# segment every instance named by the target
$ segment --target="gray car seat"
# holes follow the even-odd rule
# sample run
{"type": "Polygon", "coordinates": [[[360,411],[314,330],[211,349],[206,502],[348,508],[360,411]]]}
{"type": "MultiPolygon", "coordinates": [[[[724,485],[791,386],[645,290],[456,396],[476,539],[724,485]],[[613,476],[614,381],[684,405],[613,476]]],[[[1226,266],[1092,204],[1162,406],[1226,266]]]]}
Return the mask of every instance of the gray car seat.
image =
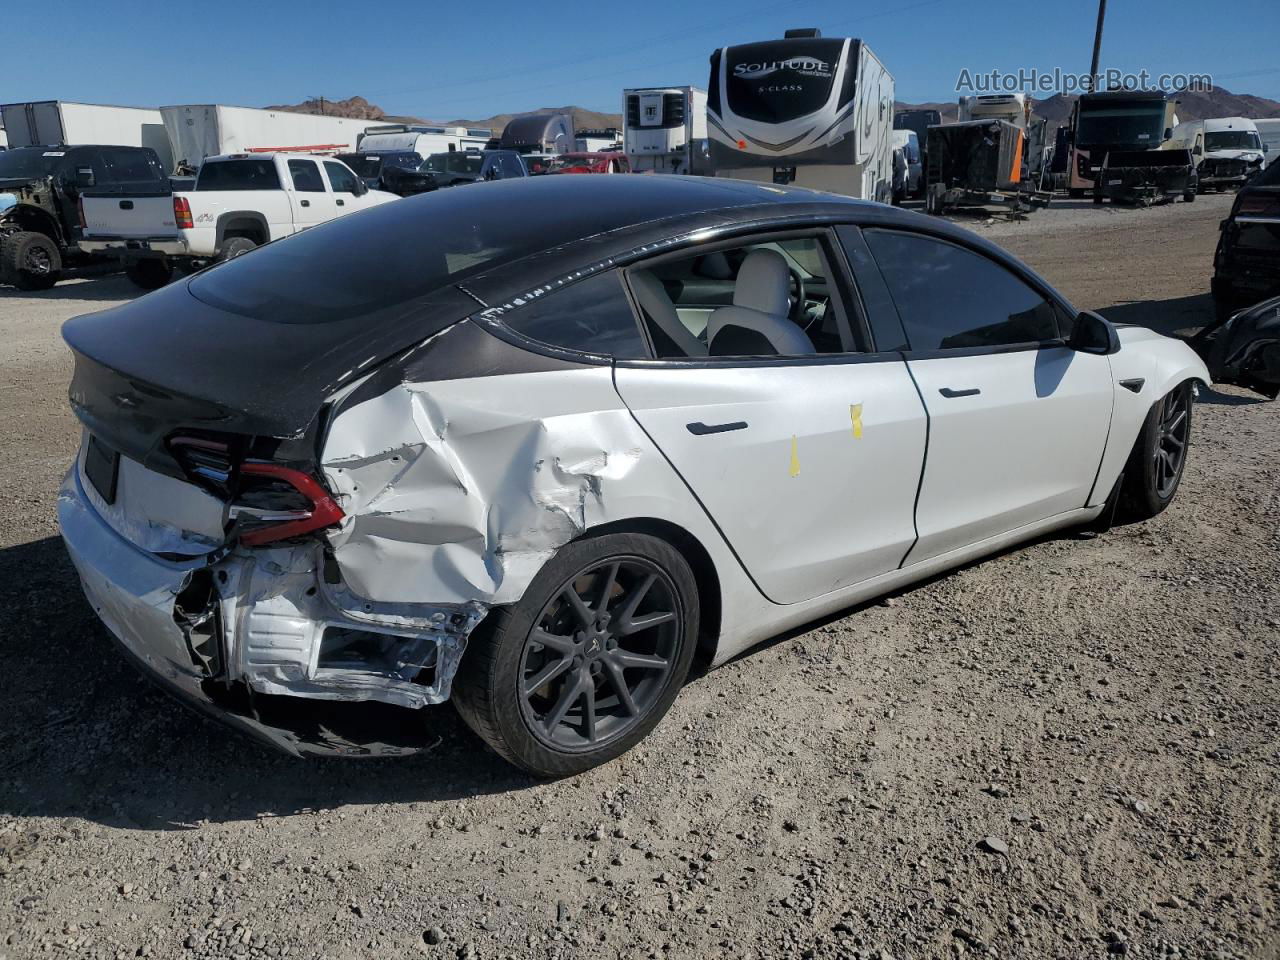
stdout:
{"type": "Polygon", "coordinates": [[[736,279],[732,306],[722,307],[712,312],[708,321],[709,355],[716,356],[801,355],[816,353],[815,348],[806,333],[789,318],[790,275],[786,260],[777,251],[762,249],[751,252],[742,263],[736,279]]]}

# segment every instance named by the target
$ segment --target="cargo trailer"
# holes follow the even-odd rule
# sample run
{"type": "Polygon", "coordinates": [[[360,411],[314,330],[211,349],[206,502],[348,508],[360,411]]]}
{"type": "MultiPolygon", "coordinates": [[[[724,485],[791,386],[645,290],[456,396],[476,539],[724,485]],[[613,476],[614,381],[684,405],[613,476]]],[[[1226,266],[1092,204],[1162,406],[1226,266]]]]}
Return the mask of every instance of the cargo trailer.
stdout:
{"type": "Polygon", "coordinates": [[[706,175],[709,171],[707,139],[707,92],[691,85],[668,87],[634,88],[623,90],[624,149],[633,171],[691,175],[706,175]]]}
{"type": "Polygon", "coordinates": [[[173,158],[160,111],[153,108],[128,107],[52,100],[14,103],[0,105],[8,147],[47,145],[101,145],[147,147],[153,148],[167,171],[173,167],[173,158]]]}

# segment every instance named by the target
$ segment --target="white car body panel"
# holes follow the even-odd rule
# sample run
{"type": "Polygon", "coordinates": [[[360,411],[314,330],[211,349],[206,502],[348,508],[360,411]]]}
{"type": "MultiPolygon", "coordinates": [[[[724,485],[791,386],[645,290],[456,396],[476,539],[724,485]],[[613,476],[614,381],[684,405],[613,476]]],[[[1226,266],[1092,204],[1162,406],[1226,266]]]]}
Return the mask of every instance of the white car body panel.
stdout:
{"type": "Polygon", "coordinates": [[[926,559],[1084,505],[1095,480],[1106,442],[1113,392],[1108,357],[1077,352],[1064,347],[908,361],[929,411],[930,423],[928,456],[915,517],[920,539],[907,561],[926,559]],[[965,391],[975,389],[981,393],[947,398],[942,390],[965,391]]]}
{"type": "Polygon", "coordinates": [[[765,595],[777,604],[804,601],[898,568],[915,537],[912,514],[926,435],[925,412],[902,360],[881,362],[687,368],[668,366],[623,365],[616,368],[617,387],[641,424],[701,500],[765,595]],[[747,423],[747,428],[695,436],[687,427],[692,421],[708,424],[747,423]]]}

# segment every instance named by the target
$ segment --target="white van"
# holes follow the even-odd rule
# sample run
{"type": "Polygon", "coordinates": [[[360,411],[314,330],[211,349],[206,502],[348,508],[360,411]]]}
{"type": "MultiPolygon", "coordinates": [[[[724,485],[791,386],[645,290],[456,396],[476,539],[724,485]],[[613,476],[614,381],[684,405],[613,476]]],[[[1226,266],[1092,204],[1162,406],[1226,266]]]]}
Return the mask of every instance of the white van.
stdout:
{"type": "Polygon", "coordinates": [[[1261,119],[1253,121],[1263,144],[1264,156],[1264,166],[1268,166],[1280,158],[1280,118],[1261,119]]]}
{"type": "Polygon", "coordinates": [[[1189,148],[1197,165],[1200,192],[1209,187],[1222,188],[1241,184],[1263,166],[1264,147],[1254,120],[1241,117],[1228,117],[1185,122],[1176,125],[1167,146],[1189,148]]]}

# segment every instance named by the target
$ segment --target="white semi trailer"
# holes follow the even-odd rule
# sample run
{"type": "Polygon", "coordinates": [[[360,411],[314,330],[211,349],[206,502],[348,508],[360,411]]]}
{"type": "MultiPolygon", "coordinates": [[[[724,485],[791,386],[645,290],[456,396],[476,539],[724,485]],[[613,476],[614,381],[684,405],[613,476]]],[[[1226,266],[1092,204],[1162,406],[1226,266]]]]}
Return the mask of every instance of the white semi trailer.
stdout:
{"type": "Polygon", "coordinates": [[[623,93],[624,150],[633,171],[678,174],[707,174],[707,92],[701,88],[689,86],[626,89],[623,93]]]}
{"type": "Polygon", "coordinates": [[[11,103],[0,105],[8,147],[43,145],[108,145],[149,147],[155,150],[166,170],[173,168],[169,142],[159,110],[152,108],[125,107],[53,100],[11,103]]]}
{"type": "Polygon", "coordinates": [[[888,203],[892,197],[892,128],[894,109],[894,79],[862,40],[850,38],[823,38],[817,29],[788,30],[782,39],[721,48],[712,55],[706,114],[714,175],[797,185],[888,203]]]}
{"type": "Polygon", "coordinates": [[[211,104],[162,106],[159,111],[172,148],[173,159],[185,170],[194,171],[206,157],[245,153],[269,153],[284,152],[330,154],[355,151],[359,137],[367,128],[386,125],[379,121],[211,104]]]}

